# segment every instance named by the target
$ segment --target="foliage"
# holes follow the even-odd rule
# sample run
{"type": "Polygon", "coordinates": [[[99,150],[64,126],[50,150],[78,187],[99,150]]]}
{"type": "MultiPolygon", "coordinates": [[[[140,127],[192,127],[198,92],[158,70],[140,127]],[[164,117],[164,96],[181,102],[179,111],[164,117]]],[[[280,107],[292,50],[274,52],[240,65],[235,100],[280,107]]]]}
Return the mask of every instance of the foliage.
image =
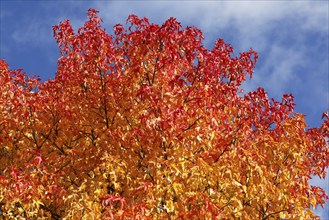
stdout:
{"type": "Polygon", "coordinates": [[[219,39],[210,51],[202,45],[202,32],[194,27],[183,28],[173,17],[161,25],[152,24],[146,19],[131,15],[128,19],[129,24],[127,30],[120,24],[114,26],[114,36],[108,35],[101,26],[101,20],[93,8],[88,13],[89,20],[75,34],[68,20],[52,28],[61,52],[55,79],[42,82],[37,78],[29,77],[21,70],[11,70],[3,59],[0,65],[0,210],[6,219],[22,218],[27,219],[228,219],[241,219],[307,219],[315,217],[310,207],[324,204],[327,197],[323,189],[309,185],[308,181],[312,175],[325,176],[325,170],[329,164],[328,158],[329,152],[325,138],[329,137],[328,114],[324,114],[324,122],[320,128],[308,128],[304,120],[304,115],[294,112],[293,95],[284,95],[281,102],[269,98],[263,88],[245,94],[241,89],[241,85],[252,72],[258,55],[252,50],[232,58],[233,48],[219,39]]]}

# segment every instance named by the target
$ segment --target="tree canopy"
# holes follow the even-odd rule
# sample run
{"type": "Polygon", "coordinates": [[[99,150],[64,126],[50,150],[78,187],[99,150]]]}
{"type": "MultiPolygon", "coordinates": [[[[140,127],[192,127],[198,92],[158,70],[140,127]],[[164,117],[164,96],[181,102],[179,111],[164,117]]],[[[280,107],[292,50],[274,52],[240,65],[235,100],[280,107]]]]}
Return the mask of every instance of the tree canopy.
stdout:
{"type": "Polygon", "coordinates": [[[325,203],[328,198],[323,189],[309,185],[308,181],[313,175],[325,178],[325,170],[329,165],[329,148],[326,141],[329,136],[328,112],[323,114],[323,124],[318,128],[309,128],[304,120],[305,116],[294,111],[293,95],[284,94],[281,101],[268,98],[266,91],[262,88],[246,93],[241,88],[241,84],[252,75],[258,54],[252,50],[233,58],[233,47],[219,38],[211,50],[205,48],[201,31],[194,27],[184,27],[172,17],[160,25],[150,23],[148,19],[130,15],[125,26],[118,24],[114,26],[114,34],[110,35],[101,27],[102,22],[95,9],[89,9],[87,22],[75,33],[68,19],[53,27],[54,35],[60,49],[61,56],[58,60],[58,68],[54,79],[43,82],[36,77],[29,76],[21,70],[10,70],[5,60],[0,60],[0,213],[7,219],[23,218],[28,219],[250,219],[307,219],[316,217],[311,208],[325,203]]]}

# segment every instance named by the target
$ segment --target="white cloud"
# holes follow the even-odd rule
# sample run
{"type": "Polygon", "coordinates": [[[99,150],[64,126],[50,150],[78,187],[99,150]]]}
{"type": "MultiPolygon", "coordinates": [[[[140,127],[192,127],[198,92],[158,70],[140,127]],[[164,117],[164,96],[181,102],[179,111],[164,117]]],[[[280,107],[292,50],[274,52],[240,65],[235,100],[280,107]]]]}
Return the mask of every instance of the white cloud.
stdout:
{"type": "Polygon", "coordinates": [[[281,92],[291,88],[292,81],[296,85],[300,84],[299,77],[295,71],[296,67],[302,66],[302,54],[292,48],[286,48],[277,45],[273,45],[273,46],[269,48],[268,54],[265,58],[261,58],[264,64],[257,70],[264,74],[255,74],[253,80],[246,83],[247,87],[247,90],[256,90],[255,86],[261,85],[266,88],[270,88],[272,95],[279,97],[283,93],[281,92]],[[252,84],[248,84],[248,83],[256,82],[252,84]],[[269,74],[265,73],[269,72],[269,74]],[[248,89],[248,85],[250,86],[248,89]]]}
{"type": "Polygon", "coordinates": [[[19,44],[23,44],[32,42],[37,43],[42,43],[51,41],[51,38],[49,38],[49,35],[52,35],[51,27],[45,25],[41,22],[28,22],[23,26],[18,29],[16,29],[16,31],[12,33],[12,38],[19,44]]]}
{"type": "MultiPolygon", "coordinates": [[[[56,41],[52,38],[53,34],[52,26],[59,24],[59,22],[69,19],[74,29],[77,29],[83,25],[86,18],[86,10],[80,4],[76,4],[76,2],[60,2],[50,1],[48,2],[38,2],[37,6],[34,11],[28,12],[31,10],[31,6],[28,4],[17,4],[17,7],[21,9],[21,10],[25,9],[26,12],[22,13],[12,24],[14,25],[14,30],[11,34],[12,39],[19,45],[28,44],[45,45],[56,41]]],[[[9,10],[8,16],[4,16],[3,21],[8,23],[13,21],[7,19],[13,19],[13,15],[9,10]]]]}
{"type": "Polygon", "coordinates": [[[101,10],[101,15],[105,20],[113,22],[121,22],[125,20],[128,14],[133,13],[139,16],[145,16],[157,22],[163,21],[172,16],[177,17],[177,19],[187,24],[193,24],[207,32],[216,32],[216,28],[220,28],[234,26],[238,27],[240,33],[246,36],[260,36],[270,27],[272,23],[278,20],[284,20],[286,23],[293,19],[300,26],[306,29],[314,29],[326,31],[328,22],[326,18],[328,17],[326,3],[312,2],[305,1],[301,2],[265,1],[181,1],[143,1],[133,2],[129,1],[111,2],[103,2],[99,1],[95,3],[95,7],[101,10]]]}
{"type": "MultiPolygon", "coordinates": [[[[295,2],[277,1],[176,1],[160,1],[154,2],[146,1],[132,2],[123,1],[121,2],[99,2],[95,3],[96,8],[101,10],[101,15],[107,23],[123,23],[128,14],[132,13],[150,18],[151,21],[159,23],[174,15],[184,25],[194,25],[204,31],[206,44],[214,42],[214,38],[229,36],[232,38],[223,40],[234,42],[233,46],[238,52],[247,50],[251,47],[263,55],[264,64],[255,75],[259,79],[250,82],[255,88],[265,83],[272,95],[283,94],[286,88],[291,88],[292,81],[299,78],[294,71],[297,68],[305,67],[305,61],[309,60],[314,57],[308,57],[309,48],[305,47],[304,44],[309,42],[307,32],[311,32],[315,34],[321,34],[328,37],[328,14],[327,10],[328,2],[293,1],[295,2]]],[[[323,78],[326,73],[316,70],[313,74],[314,78],[323,78]]],[[[321,94],[322,100],[328,91],[324,87],[321,94]]],[[[314,42],[315,45],[321,43],[322,47],[324,42],[314,42]]],[[[302,82],[306,87],[308,82],[302,82]]]]}

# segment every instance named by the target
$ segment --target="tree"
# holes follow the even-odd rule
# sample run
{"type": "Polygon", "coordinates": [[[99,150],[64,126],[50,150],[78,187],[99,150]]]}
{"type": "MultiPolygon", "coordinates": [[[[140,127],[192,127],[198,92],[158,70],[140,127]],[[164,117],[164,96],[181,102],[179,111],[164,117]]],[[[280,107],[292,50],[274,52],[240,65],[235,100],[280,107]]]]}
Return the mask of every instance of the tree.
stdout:
{"type": "Polygon", "coordinates": [[[55,79],[42,82],[36,77],[29,77],[21,70],[11,70],[3,59],[0,64],[0,209],[7,220],[18,216],[27,219],[207,219],[255,219],[300,218],[307,219],[315,217],[310,208],[319,204],[323,206],[328,198],[323,189],[309,185],[308,180],[314,175],[324,178],[328,164],[329,149],[325,139],[329,137],[329,126],[328,113],[324,113],[322,126],[318,128],[308,128],[303,115],[294,111],[293,95],[284,95],[281,102],[269,98],[263,88],[245,94],[240,87],[247,77],[252,76],[258,53],[251,50],[232,58],[233,48],[219,39],[210,51],[202,45],[202,32],[194,27],[182,28],[179,22],[171,18],[161,25],[152,24],[145,18],[130,15],[128,29],[119,24],[114,26],[114,35],[110,37],[101,26],[101,20],[93,8],[88,13],[89,20],[75,34],[68,20],[53,27],[55,37],[61,52],[55,79]]]}

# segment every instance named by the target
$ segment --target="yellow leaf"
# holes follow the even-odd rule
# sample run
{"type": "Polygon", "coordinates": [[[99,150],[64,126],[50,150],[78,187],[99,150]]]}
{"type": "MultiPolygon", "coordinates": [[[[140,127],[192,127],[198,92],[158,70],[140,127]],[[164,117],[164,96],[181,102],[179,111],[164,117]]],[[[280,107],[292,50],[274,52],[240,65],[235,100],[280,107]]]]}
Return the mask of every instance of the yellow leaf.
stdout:
{"type": "Polygon", "coordinates": [[[212,132],[211,136],[211,140],[213,140],[215,136],[215,132],[212,132]]]}
{"type": "Polygon", "coordinates": [[[92,171],[90,171],[89,174],[90,178],[94,178],[95,176],[94,172],[92,171]]]}
{"type": "Polygon", "coordinates": [[[175,174],[179,174],[180,172],[180,171],[175,164],[172,164],[172,167],[178,172],[175,174]]]}
{"type": "Polygon", "coordinates": [[[246,194],[247,190],[247,187],[244,185],[242,185],[243,190],[246,194]]]}
{"type": "Polygon", "coordinates": [[[172,200],[167,200],[166,203],[165,210],[166,208],[167,212],[173,212],[174,209],[174,205],[172,200]]]}
{"type": "Polygon", "coordinates": [[[96,189],[94,193],[99,196],[101,194],[101,190],[100,189],[96,189]]]}
{"type": "Polygon", "coordinates": [[[314,197],[312,197],[310,203],[313,207],[314,208],[316,208],[316,198],[314,197]]]}
{"type": "Polygon", "coordinates": [[[179,183],[174,183],[173,186],[174,190],[176,194],[181,194],[182,190],[182,185],[179,183]]]}

